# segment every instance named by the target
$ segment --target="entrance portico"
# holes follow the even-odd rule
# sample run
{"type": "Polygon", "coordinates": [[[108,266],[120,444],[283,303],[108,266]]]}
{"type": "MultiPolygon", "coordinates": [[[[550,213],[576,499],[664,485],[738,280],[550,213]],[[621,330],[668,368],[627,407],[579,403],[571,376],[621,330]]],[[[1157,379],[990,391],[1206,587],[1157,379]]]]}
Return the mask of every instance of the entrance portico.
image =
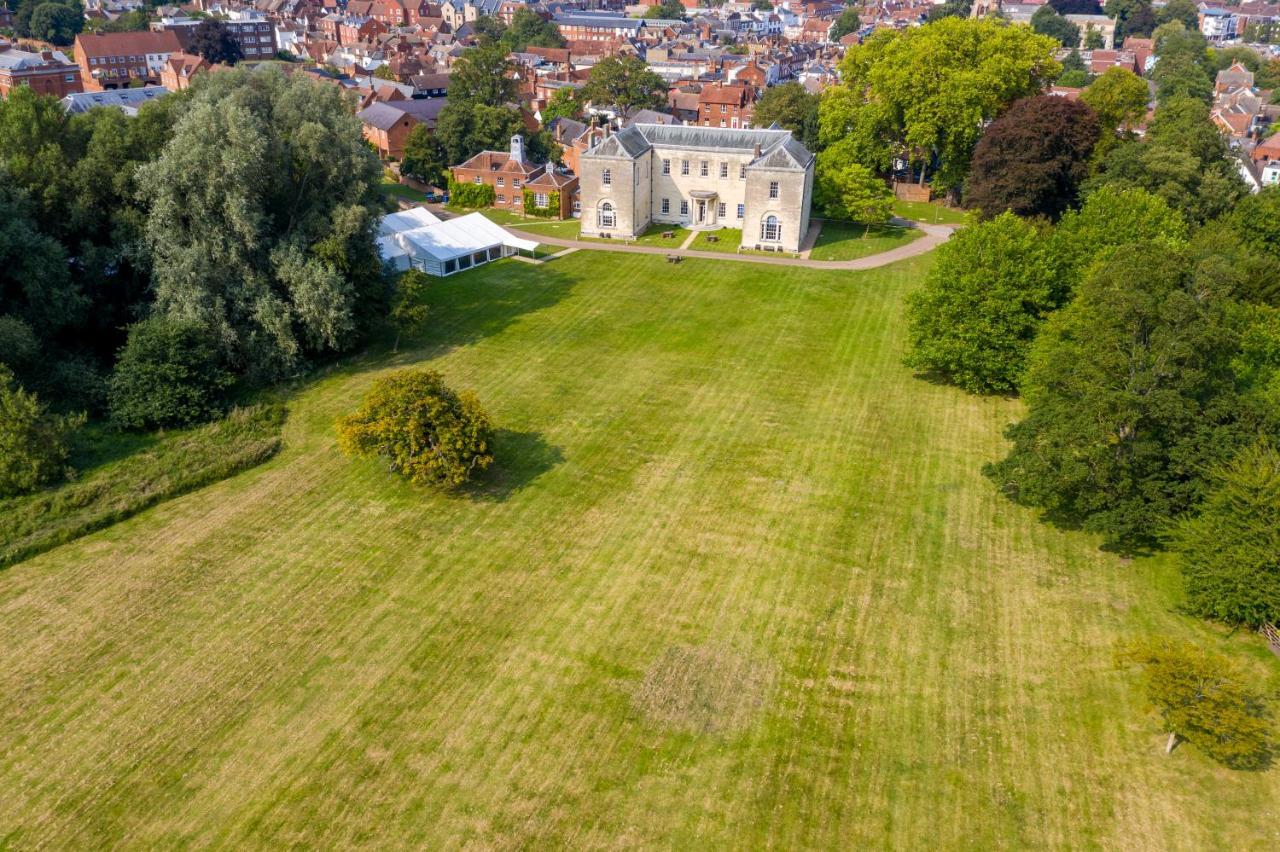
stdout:
{"type": "Polygon", "coordinates": [[[692,190],[689,194],[692,201],[692,215],[689,227],[693,229],[717,229],[721,226],[718,215],[718,195],[717,191],[699,190],[692,190]]]}

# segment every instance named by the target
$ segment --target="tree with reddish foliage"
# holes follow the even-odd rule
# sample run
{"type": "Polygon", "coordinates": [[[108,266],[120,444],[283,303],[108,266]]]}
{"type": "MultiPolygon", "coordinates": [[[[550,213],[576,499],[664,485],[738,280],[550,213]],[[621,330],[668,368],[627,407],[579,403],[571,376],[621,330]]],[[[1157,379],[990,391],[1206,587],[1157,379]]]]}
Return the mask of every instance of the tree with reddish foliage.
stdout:
{"type": "Polygon", "coordinates": [[[1075,204],[1080,181],[1087,177],[1089,157],[1099,137],[1099,122],[1096,113],[1085,104],[1054,96],[1035,96],[1016,101],[990,125],[975,149],[965,198],[967,206],[981,210],[984,217],[996,216],[1009,209],[1022,216],[1042,215],[1055,218],[1075,204]]]}

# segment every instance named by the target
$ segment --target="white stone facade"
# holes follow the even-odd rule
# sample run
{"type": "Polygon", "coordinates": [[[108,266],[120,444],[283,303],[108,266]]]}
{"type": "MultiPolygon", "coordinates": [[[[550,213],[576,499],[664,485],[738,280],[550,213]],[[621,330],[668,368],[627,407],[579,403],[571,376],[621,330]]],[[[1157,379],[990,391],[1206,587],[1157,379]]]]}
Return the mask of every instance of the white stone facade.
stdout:
{"type": "Polygon", "coordinates": [[[814,157],[785,130],[744,130],[636,124],[606,138],[581,156],[579,169],[583,236],[632,239],[654,223],[680,225],[696,230],[741,229],[743,248],[797,252],[808,229],[812,194],[814,157]]]}

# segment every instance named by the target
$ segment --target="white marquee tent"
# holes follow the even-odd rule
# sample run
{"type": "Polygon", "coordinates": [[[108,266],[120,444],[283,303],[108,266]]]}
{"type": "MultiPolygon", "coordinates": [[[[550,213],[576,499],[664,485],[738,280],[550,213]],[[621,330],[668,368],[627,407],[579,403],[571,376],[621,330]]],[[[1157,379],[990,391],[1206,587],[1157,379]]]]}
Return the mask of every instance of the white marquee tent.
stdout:
{"type": "Polygon", "coordinates": [[[538,244],[534,241],[517,238],[478,212],[443,221],[425,208],[414,208],[385,216],[380,224],[378,242],[383,261],[399,271],[414,268],[435,276],[445,276],[522,251],[534,252],[538,244]]]}

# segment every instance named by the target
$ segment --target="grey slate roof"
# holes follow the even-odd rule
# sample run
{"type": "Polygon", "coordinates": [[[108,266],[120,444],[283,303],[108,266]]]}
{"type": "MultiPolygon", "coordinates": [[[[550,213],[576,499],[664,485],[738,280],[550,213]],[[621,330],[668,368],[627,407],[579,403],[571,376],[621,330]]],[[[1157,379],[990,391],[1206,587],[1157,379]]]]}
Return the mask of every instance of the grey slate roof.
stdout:
{"type": "Polygon", "coordinates": [[[815,158],[789,131],[778,129],[737,129],[637,123],[628,126],[610,136],[583,156],[638,158],[654,145],[706,150],[753,151],[758,144],[761,151],[760,157],[752,162],[751,166],[771,169],[806,170],[815,158]]]}
{"type": "Polygon", "coordinates": [[[385,102],[374,102],[364,109],[357,113],[357,117],[364,123],[381,130],[387,130],[394,126],[404,115],[403,111],[392,106],[385,102]]]}
{"type": "Polygon", "coordinates": [[[126,115],[135,115],[142,104],[170,93],[168,89],[162,86],[146,86],[139,88],[124,89],[98,92],[85,92],[66,95],[61,102],[67,113],[84,113],[96,107],[113,107],[121,109],[126,115]]]}

